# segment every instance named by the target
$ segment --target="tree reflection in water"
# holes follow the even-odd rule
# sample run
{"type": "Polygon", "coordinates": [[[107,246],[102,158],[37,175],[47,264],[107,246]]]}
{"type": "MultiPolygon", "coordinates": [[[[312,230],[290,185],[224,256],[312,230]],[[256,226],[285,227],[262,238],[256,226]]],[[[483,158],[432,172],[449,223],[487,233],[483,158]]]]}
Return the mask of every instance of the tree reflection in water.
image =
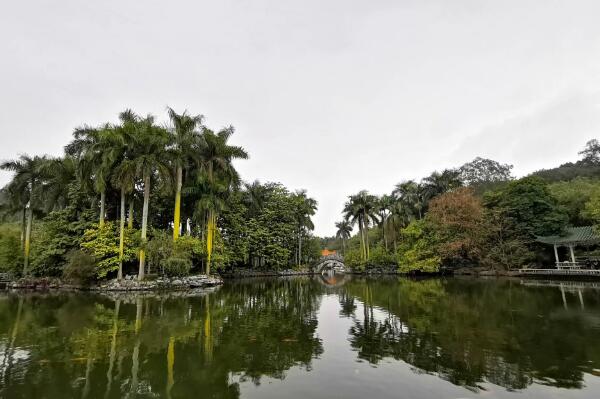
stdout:
{"type": "Polygon", "coordinates": [[[321,287],[303,278],[283,281],[269,280],[235,283],[209,294],[187,297],[166,297],[147,295],[125,295],[113,300],[102,296],[74,294],[54,294],[8,295],[0,299],[0,325],[11,327],[0,336],[4,355],[0,364],[3,379],[0,385],[0,396],[14,398],[49,397],[62,398],[66,397],[111,398],[146,396],[191,397],[203,392],[209,397],[238,398],[239,392],[238,381],[248,380],[260,385],[261,377],[284,378],[286,370],[294,366],[310,369],[312,360],[323,351],[322,344],[315,334],[321,287]],[[22,352],[18,357],[16,347],[22,352]]]}
{"type": "MultiPolygon", "coordinates": [[[[396,359],[397,368],[408,364],[414,372],[435,375],[456,385],[479,391],[490,382],[514,391],[524,389],[534,382],[554,387],[583,388],[585,374],[596,374],[600,366],[600,289],[578,289],[572,285],[528,287],[517,281],[446,280],[364,279],[341,276],[317,276],[313,278],[259,279],[230,282],[212,293],[156,295],[143,294],[109,296],[71,293],[39,294],[3,294],[0,300],[0,397],[21,398],[44,397],[48,398],[195,397],[239,398],[242,383],[259,387],[264,378],[284,379],[290,369],[302,370],[304,375],[324,359],[319,356],[328,349],[317,333],[317,319],[323,295],[331,295],[339,302],[338,314],[327,315],[329,328],[339,327],[339,350],[377,366],[384,360],[396,359]]],[[[337,388],[329,384],[318,388],[326,393],[337,388]]],[[[377,384],[372,374],[368,383],[377,384]]],[[[332,365],[319,368],[321,374],[332,365]]]]}
{"type": "Polygon", "coordinates": [[[489,282],[478,280],[439,279],[417,280],[394,279],[353,281],[345,286],[346,297],[340,296],[342,309],[348,309],[349,297],[361,299],[361,310],[352,312],[353,325],[349,332],[351,344],[361,358],[375,365],[386,357],[401,360],[413,366],[416,372],[433,373],[450,382],[477,391],[483,382],[490,382],[510,390],[524,389],[534,382],[550,386],[566,388],[582,388],[585,373],[596,374],[600,361],[600,340],[598,336],[600,324],[600,291],[591,289],[577,295],[585,296],[585,307],[568,311],[564,309],[560,292],[554,287],[529,288],[516,281],[489,282]]]}

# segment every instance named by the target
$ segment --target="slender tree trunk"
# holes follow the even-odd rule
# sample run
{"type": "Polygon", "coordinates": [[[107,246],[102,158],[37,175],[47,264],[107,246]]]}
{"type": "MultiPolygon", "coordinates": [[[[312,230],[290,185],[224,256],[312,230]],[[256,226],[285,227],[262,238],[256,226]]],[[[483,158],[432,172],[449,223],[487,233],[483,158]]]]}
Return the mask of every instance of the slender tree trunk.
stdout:
{"type": "Polygon", "coordinates": [[[366,256],[366,260],[370,259],[369,258],[370,253],[369,244],[369,240],[368,236],[369,232],[367,215],[365,213],[364,217],[365,221],[364,231],[365,229],[365,240],[366,256]]]}
{"type": "Polygon", "coordinates": [[[361,256],[362,260],[366,260],[365,244],[364,237],[363,224],[361,220],[359,220],[359,230],[361,249],[361,256]]]}
{"type": "Polygon", "coordinates": [[[104,397],[108,399],[112,385],[112,376],[114,363],[116,356],[116,344],[118,332],[118,321],[120,305],[120,300],[117,299],[115,302],[114,314],[113,319],[113,328],[109,361],[109,367],[107,373],[107,385],[104,397]]]}
{"type": "Polygon", "coordinates": [[[343,246],[342,251],[342,252],[345,257],[345,251],[346,253],[345,246],[345,240],[346,239],[342,238],[342,248],[343,246]]]}
{"type": "Polygon", "coordinates": [[[177,176],[175,200],[174,220],[173,229],[173,240],[176,241],[180,234],[180,227],[181,205],[181,199],[182,177],[182,170],[181,166],[177,166],[177,176]]]}
{"type": "Polygon", "coordinates": [[[27,218],[26,215],[27,211],[27,207],[26,206],[22,208],[21,217],[21,251],[23,251],[24,250],[26,230],[26,223],[27,218]]]}
{"type": "Polygon", "coordinates": [[[33,217],[33,213],[31,204],[30,202],[27,212],[27,223],[25,236],[24,253],[24,259],[23,276],[28,276],[29,256],[30,252],[31,234],[33,217]]]}
{"type": "Polygon", "coordinates": [[[100,195],[100,207],[99,224],[100,228],[104,227],[105,217],[105,211],[106,191],[104,190],[103,189],[100,195]]]}
{"type": "Polygon", "coordinates": [[[210,298],[209,300],[210,295],[206,295],[206,316],[204,326],[204,344],[205,360],[208,362],[212,360],[212,329],[211,325],[210,302],[210,298]]]}
{"type": "Polygon", "coordinates": [[[167,352],[167,383],[166,394],[167,398],[171,398],[171,391],[174,384],[174,374],[173,369],[174,371],[175,353],[174,348],[175,342],[175,338],[171,336],[169,342],[167,352]]]}
{"type": "Polygon", "coordinates": [[[145,275],[145,249],[147,242],[147,225],[148,213],[150,190],[150,176],[148,172],[144,177],[144,198],[142,218],[141,243],[142,247],[140,251],[140,259],[138,276],[138,280],[143,280],[145,275]]]}
{"type": "Polygon", "coordinates": [[[302,239],[301,232],[300,230],[298,237],[298,266],[300,266],[302,262],[302,239]]]}
{"type": "Polygon", "coordinates": [[[382,224],[382,232],[384,244],[386,253],[388,252],[388,244],[385,229],[385,224],[382,224]]]}
{"type": "Polygon", "coordinates": [[[10,332],[10,341],[6,345],[3,361],[0,369],[2,372],[2,380],[5,386],[9,386],[9,379],[11,375],[12,371],[13,359],[14,348],[20,325],[24,297],[20,296],[18,304],[17,313],[13,327],[10,332]]]}
{"type": "Polygon", "coordinates": [[[212,254],[213,246],[214,235],[215,225],[215,216],[212,211],[208,211],[207,235],[206,239],[207,245],[207,257],[206,276],[210,275],[211,258],[212,254]]]}
{"type": "Polygon", "coordinates": [[[133,195],[130,199],[129,203],[128,222],[128,229],[133,229],[134,213],[134,202],[133,195]]]}
{"type": "MultiPolygon", "coordinates": [[[[87,360],[86,365],[85,382],[84,387],[82,393],[82,399],[84,399],[88,397],[90,390],[91,374],[93,363],[93,356],[91,352],[91,348],[88,348],[87,360]]],[[[89,344],[89,336],[88,338],[88,346],[89,344]]]]}
{"type": "Polygon", "coordinates": [[[135,396],[137,392],[139,382],[138,378],[139,366],[139,359],[140,339],[141,338],[137,337],[136,342],[132,355],[132,367],[131,371],[132,377],[130,389],[130,394],[135,396]]]}
{"type": "Polygon", "coordinates": [[[126,199],[125,193],[125,189],[121,187],[121,194],[120,217],[120,232],[119,255],[119,266],[117,279],[120,280],[123,278],[123,268],[124,246],[124,242],[125,220],[125,203],[126,199]]]}

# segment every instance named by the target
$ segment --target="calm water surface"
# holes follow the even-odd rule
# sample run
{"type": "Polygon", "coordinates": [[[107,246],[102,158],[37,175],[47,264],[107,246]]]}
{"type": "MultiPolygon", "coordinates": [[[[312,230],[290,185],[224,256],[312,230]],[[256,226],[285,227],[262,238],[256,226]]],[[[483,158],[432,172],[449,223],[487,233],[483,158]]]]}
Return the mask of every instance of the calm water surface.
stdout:
{"type": "Polygon", "coordinates": [[[86,294],[0,294],[0,398],[119,398],[123,397],[212,398],[550,398],[600,398],[600,285],[579,283],[460,280],[365,279],[336,277],[327,279],[309,277],[273,280],[261,279],[231,282],[209,293],[164,296],[148,295],[109,296],[86,294]]]}

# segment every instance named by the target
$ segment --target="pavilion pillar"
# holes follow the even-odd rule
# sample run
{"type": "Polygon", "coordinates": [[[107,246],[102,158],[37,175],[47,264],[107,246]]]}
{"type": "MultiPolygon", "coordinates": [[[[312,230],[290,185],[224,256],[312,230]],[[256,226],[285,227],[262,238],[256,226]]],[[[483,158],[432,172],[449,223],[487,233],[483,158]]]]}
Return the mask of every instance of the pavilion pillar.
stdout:
{"type": "Polygon", "coordinates": [[[559,263],[559,259],[558,255],[557,246],[558,245],[554,244],[554,250],[555,260],[557,264],[559,263]]]}
{"type": "Polygon", "coordinates": [[[562,282],[560,285],[560,289],[562,297],[563,305],[566,311],[567,308],[568,310],[567,300],[566,302],[566,297],[564,289],[562,282]]]}
{"type": "Polygon", "coordinates": [[[571,243],[569,246],[571,258],[571,262],[575,263],[575,258],[573,249],[573,245],[571,243]]]}

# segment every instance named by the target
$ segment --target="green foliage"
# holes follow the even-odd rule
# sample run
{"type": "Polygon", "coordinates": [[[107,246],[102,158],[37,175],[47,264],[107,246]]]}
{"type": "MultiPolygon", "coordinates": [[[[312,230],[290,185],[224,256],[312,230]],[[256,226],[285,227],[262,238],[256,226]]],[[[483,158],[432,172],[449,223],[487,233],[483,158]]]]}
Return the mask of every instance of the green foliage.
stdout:
{"type": "Polygon", "coordinates": [[[7,272],[18,275],[21,270],[23,261],[23,253],[21,247],[21,232],[18,224],[5,224],[0,226],[0,272],[7,272]]]}
{"type": "Polygon", "coordinates": [[[71,251],[79,248],[83,232],[92,225],[92,221],[95,217],[94,213],[88,210],[81,212],[69,207],[65,209],[52,212],[39,222],[34,225],[34,230],[32,235],[31,256],[31,270],[33,274],[40,276],[58,276],[62,275],[62,269],[67,260],[66,255],[71,251]]]}
{"type": "MultiPolygon", "coordinates": [[[[248,265],[257,268],[273,270],[283,269],[293,266],[297,261],[298,241],[298,235],[302,236],[302,259],[309,262],[318,257],[317,243],[312,244],[309,232],[311,223],[305,218],[301,217],[301,212],[311,213],[313,208],[304,193],[291,193],[284,187],[279,184],[271,184],[261,185],[255,182],[247,191],[235,194],[229,198],[229,207],[222,212],[219,222],[221,226],[221,237],[224,248],[222,255],[223,265],[229,267],[248,265]]],[[[217,236],[217,245],[220,237],[217,236]]]]}
{"type": "Polygon", "coordinates": [[[563,181],[550,184],[548,186],[549,191],[557,200],[558,204],[564,207],[568,215],[570,224],[574,226],[585,226],[594,223],[593,212],[594,214],[594,204],[587,204],[595,197],[600,196],[600,179],[596,179],[581,177],[568,181],[563,181]]]}
{"type": "Polygon", "coordinates": [[[503,164],[493,160],[476,157],[473,161],[466,163],[459,168],[460,173],[460,177],[464,184],[471,186],[487,185],[487,184],[507,181],[512,179],[511,172],[513,165],[503,164]]]}
{"type": "Polygon", "coordinates": [[[152,237],[149,241],[146,247],[149,267],[157,269],[163,274],[171,276],[181,276],[189,274],[193,266],[199,264],[204,252],[205,246],[201,240],[195,237],[189,236],[180,236],[174,243],[172,236],[165,231],[157,230],[152,230],[152,237]]]}
{"type": "Polygon", "coordinates": [[[161,263],[165,275],[172,277],[176,277],[185,276],[189,275],[192,265],[192,261],[188,258],[170,257],[166,259],[161,263]]]}
{"type": "Polygon", "coordinates": [[[427,229],[427,222],[422,220],[412,222],[400,232],[402,239],[398,249],[398,259],[399,271],[405,273],[417,271],[433,273],[438,271],[441,264],[441,258],[433,249],[436,244],[431,234],[427,229]]]}
{"type": "Polygon", "coordinates": [[[558,205],[557,201],[551,194],[546,183],[541,179],[534,177],[527,177],[510,183],[503,189],[484,195],[484,205],[489,209],[495,209],[499,211],[501,216],[513,224],[516,233],[532,239],[536,237],[561,233],[568,223],[568,216],[564,208],[558,205]]]}
{"type": "Polygon", "coordinates": [[[371,249],[368,264],[370,266],[374,266],[378,267],[383,266],[395,265],[397,262],[396,258],[394,254],[387,251],[385,249],[381,244],[371,249]]]}
{"type": "Polygon", "coordinates": [[[364,270],[365,268],[366,261],[363,260],[362,254],[362,250],[357,247],[355,248],[347,249],[344,259],[345,264],[352,268],[356,270],[364,270]]]}
{"type": "Polygon", "coordinates": [[[63,270],[63,277],[69,281],[85,284],[92,282],[96,277],[96,262],[94,257],[85,252],[78,250],[73,250],[67,254],[67,262],[63,270]]]}
{"type": "MultiPolygon", "coordinates": [[[[83,237],[80,244],[81,248],[96,259],[96,267],[95,274],[98,279],[103,278],[119,269],[119,233],[117,224],[108,220],[103,227],[96,225],[84,232],[83,237]]],[[[136,259],[138,246],[137,231],[126,229],[125,231],[123,263],[133,262],[136,259]]]]}

